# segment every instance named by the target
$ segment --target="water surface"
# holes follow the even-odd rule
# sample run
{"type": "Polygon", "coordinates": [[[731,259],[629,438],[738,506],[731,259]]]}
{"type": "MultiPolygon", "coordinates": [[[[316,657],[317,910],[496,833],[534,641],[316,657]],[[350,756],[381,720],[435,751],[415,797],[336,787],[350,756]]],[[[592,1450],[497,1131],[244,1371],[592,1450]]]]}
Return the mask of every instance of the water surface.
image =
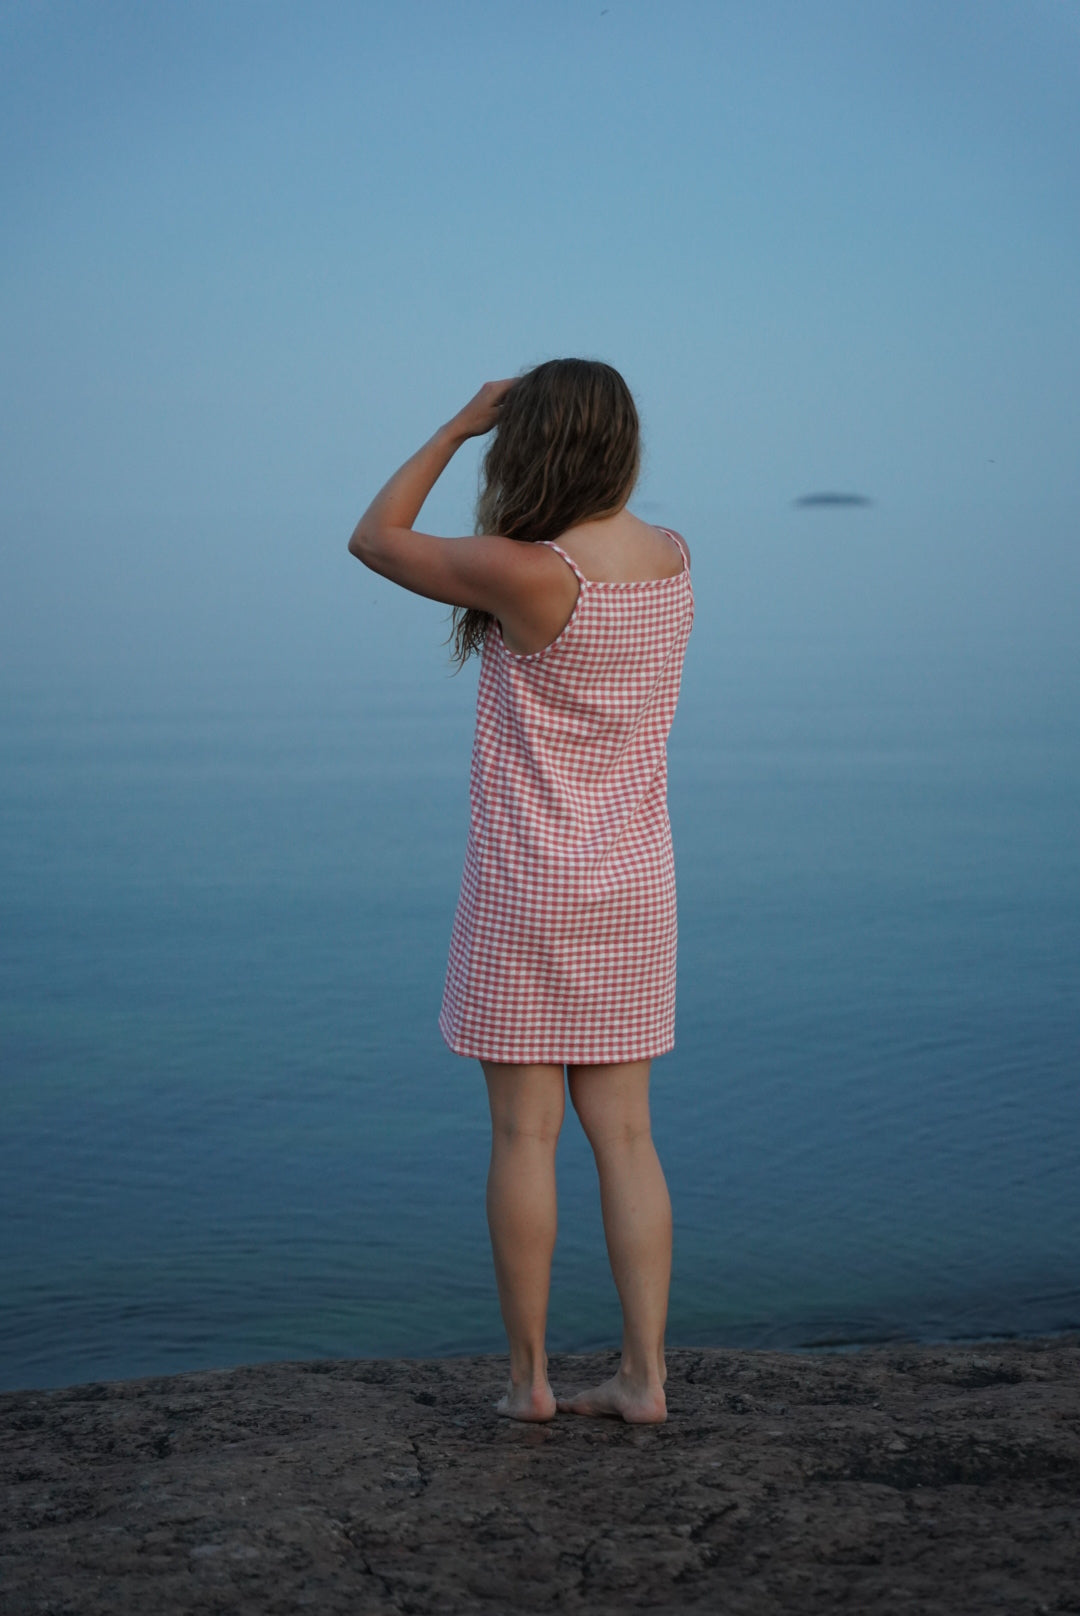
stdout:
{"type": "MultiPolygon", "coordinates": [[[[307,709],[110,713],[53,710],[9,716],[2,732],[3,1107],[0,1386],[45,1385],[302,1355],[428,1354],[499,1349],[501,1337],[483,1214],[487,1113],[479,1067],[446,1051],[435,1026],[464,840],[471,695],[463,680],[307,709]]],[[[1080,769],[1067,723],[955,695],[931,711],[874,691],[756,687],[748,677],[735,703],[689,686],[671,740],[671,801],[680,888],[679,1047],[655,1065],[655,1128],[672,1187],[678,1233],[669,1337],[673,1343],[782,1345],[1053,1330],[1080,1324],[1080,1197],[1077,1193],[1080,861],[1075,815],[1080,769]]],[[[551,1319],[553,1348],[582,1349],[618,1338],[618,1306],[606,1271],[592,1164],[572,1117],[560,1147],[561,1222],[551,1319]]]]}

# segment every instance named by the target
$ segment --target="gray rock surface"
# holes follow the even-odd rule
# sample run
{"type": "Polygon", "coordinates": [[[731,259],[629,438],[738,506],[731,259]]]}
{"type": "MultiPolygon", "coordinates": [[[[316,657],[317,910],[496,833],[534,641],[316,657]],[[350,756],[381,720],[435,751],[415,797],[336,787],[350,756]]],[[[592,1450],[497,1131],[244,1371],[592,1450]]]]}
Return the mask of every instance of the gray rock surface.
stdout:
{"type": "MultiPolygon", "coordinates": [[[[314,1613],[623,1612],[800,1613],[1080,1612],[1080,1335],[1040,1341],[886,1348],[819,1355],[717,1350],[670,1353],[669,1423],[650,1429],[560,1415],[550,1426],[511,1425],[491,1411],[506,1369],[502,1359],[282,1363],[0,1396],[0,1469],[6,1494],[0,1541],[0,1606],[5,1616],[314,1613]]],[[[612,1371],[614,1356],[552,1359],[555,1389],[570,1390],[612,1371]]]]}

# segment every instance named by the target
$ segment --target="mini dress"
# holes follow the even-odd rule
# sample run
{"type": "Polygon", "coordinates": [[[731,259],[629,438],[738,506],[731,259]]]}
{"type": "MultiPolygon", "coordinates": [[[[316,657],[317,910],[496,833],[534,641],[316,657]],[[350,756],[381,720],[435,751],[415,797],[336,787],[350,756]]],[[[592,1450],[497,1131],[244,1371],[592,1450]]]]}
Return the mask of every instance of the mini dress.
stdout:
{"type": "Polygon", "coordinates": [[[674,1045],[677,921],[673,850],[667,807],[667,740],[679,693],[684,654],[695,614],[688,556],[680,535],[663,528],[682,553],[683,570],[668,577],[626,582],[591,581],[559,544],[548,544],[576,574],[579,590],[573,613],[556,639],[536,654],[515,654],[505,646],[499,623],[493,619],[482,647],[470,781],[470,824],[438,1028],[449,1048],[460,1055],[510,1063],[600,1064],[649,1058],[669,1051],[674,1045]]]}

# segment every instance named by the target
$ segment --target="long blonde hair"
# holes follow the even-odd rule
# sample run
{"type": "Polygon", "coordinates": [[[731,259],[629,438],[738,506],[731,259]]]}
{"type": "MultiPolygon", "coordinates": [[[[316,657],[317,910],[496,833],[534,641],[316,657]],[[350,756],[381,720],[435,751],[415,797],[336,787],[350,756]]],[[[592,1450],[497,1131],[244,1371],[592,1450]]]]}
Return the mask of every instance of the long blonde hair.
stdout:
{"type": "MultiPolygon", "coordinates": [[[[579,522],[614,513],[624,506],[636,482],[640,463],[640,428],[637,410],[626,382],[613,367],[598,361],[571,358],[547,361],[522,375],[506,395],[497,428],[482,463],[482,481],[476,509],[476,532],[531,542],[552,541],[579,522]]],[[[454,607],[452,617],[453,658],[459,668],[483,645],[493,615],[477,608],[454,607]]]]}

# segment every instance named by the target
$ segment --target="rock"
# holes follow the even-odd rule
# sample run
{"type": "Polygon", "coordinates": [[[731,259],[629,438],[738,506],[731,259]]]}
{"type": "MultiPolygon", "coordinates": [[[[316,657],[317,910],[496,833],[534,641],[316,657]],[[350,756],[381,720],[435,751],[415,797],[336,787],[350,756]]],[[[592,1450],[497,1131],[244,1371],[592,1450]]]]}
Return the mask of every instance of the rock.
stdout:
{"type": "MultiPolygon", "coordinates": [[[[280,1363],[0,1396],[0,1470],[7,1502],[0,1528],[0,1602],[5,1616],[146,1616],[406,1613],[563,1612],[623,1616],[630,1610],[804,1616],[918,1610],[921,1616],[1080,1609],[1080,1336],[1022,1343],[888,1348],[829,1354],[677,1350],[669,1355],[669,1423],[644,1429],[562,1415],[548,1426],[514,1426],[492,1412],[507,1372],[502,1359],[280,1363]]],[[[552,1381],[561,1392],[610,1374],[614,1357],[552,1358],[552,1381]]]]}

